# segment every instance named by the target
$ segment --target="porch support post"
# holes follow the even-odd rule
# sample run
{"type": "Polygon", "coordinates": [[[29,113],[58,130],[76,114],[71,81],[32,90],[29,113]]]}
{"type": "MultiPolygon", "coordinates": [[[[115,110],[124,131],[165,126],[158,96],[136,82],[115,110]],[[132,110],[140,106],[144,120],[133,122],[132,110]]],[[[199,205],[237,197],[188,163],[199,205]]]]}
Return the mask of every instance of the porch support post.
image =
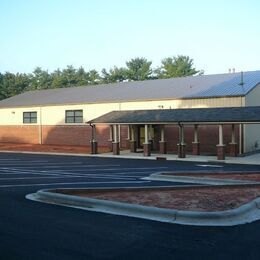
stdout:
{"type": "Polygon", "coordinates": [[[115,155],[119,155],[120,153],[120,146],[118,133],[119,129],[118,130],[118,125],[114,125],[113,128],[114,132],[113,130],[114,136],[112,146],[113,150],[113,154],[115,155]]]}
{"type": "Polygon", "coordinates": [[[238,150],[238,146],[235,140],[235,124],[232,124],[231,135],[231,143],[229,143],[229,147],[230,153],[229,151],[230,156],[235,157],[237,156],[238,150]]]}
{"type": "Polygon", "coordinates": [[[90,143],[91,141],[91,154],[97,154],[98,152],[98,147],[96,139],[96,126],[94,125],[90,125],[92,128],[92,137],[90,143]]]}
{"type": "Polygon", "coordinates": [[[151,154],[151,143],[149,141],[149,131],[147,123],[145,126],[145,141],[143,145],[144,149],[144,156],[150,156],[151,154]]]}
{"type": "Polygon", "coordinates": [[[159,150],[160,154],[166,154],[167,152],[166,144],[165,139],[165,132],[164,125],[161,125],[160,129],[161,139],[159,142],[159,150]]]}
{"type": "Polygon", "coordinates": [[[126,145],[126,149],[130,149],[131,134],[131,126],[129,125],[127,125],[127,132],[126,145]]]}
{"type": "Polygon", "coordinates": [[[243,154],[245,150],[244,147],[244,124],[239,124],[239,154],[243,154]]]}
{"type": "Polygon", "coordinates": [[[198,136],[198,126],[196,123],[194,126],[194,141],[192,143],[192,154],[195,155],[200,155],[200,144],[198,136]]]}
{"type": "Polygon", "coordinates": [[[132,124],[130,134],[131,134],[130,139],[130,152],[135,153],[136,153],[137,149],[137,143],[135,139],[135,128],[132,124]]]}
{"type": "Polygon", "coordinates": [[[113,125],[109,125],[109,133],[108,146],[110,147],[108,147],[111,153],[113,150],[113,125]]]}
{"type": "Polygon", "coordinates": [[[225,146],[223,140],[223,125],[221,125],[223,124],[219,125],[219,144],[217,146],[217,159],[220,160],[225,160],[225,146]]]}
{"type": "Polygon", "coordinates": [[[154,149],[153,144],[154,141],[152,137],[152,125],[149,125],[148,134],[148,142],[150,143],[151,149],[152,151],[154,149]]]}
{"type": "Polygon", "coordinates": [[[183,124],[180,124],[179,122],[179,143],[177,144],[178,148],[178,157],[181,158],[185,158],[186,156],[186,145],[184,141],[184,128],[183,124]]]}

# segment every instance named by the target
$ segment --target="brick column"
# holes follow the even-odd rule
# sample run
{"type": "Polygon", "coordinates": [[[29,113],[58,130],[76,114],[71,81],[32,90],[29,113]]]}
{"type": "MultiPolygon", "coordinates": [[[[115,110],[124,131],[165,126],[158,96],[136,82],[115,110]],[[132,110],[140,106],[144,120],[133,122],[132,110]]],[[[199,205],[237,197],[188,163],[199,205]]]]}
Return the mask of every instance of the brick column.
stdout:
{"type": "Polygon", "coordinates": [[[120,151],[119,142],[114,142],[112,143],[113,155],[119,155],[120,153],[120,151]]]}
{"type": "Polygon", "coordinates": [[[232,157],[237,157],[238,151],[238,144],[236,143],[229,143],[229,155],[232,157]]]}
{"type": "Polygon", "coordinates": [[[224,145],[217,145],[217,159],[220,160],[225,160],[225,150],[226,146],[224,145]]]}
{"type": "Polygon", "coordinates": [[[167,153],[167,149],[166,142],[164,141],[159,141],[159,153],[162,154],[166,154],[167,153]]]}
{"type": "Polygon", "coordinates": [[[159,142],[159,153],[162,154],[166,154],[167,152],[167,148],[165,140],[164,126],[162,125],[160,129],[161,139],[159,142]]]}
{"type": "Polygon", "coordinates": [[[137,149],[137,142],[135,136],[135,130],[134,126],[131,126],[130,131],[130,152],[135,153],[136,153],[137,149]]]}
{"type": "Polygon", "coordinates": [[[200,144],[198,136],[198,125],[196,125],[198,124],[194,125],[194,141],[192,143],[192,154],[195,155],[200,155],[200,144]]]}
{"type": "Polygon", "coordinates": [[[143,144],[144,152],[144,156],[151,156],[151,143],[145,143],[143,144]]]}
{"type": "Polygon", "coordinates": [[[114,135],[112,146],[113,154],[115,155],[119,155],[120,153],[120,145],[118,133],[118,125],[114,125],[113,131],[114,135]]]}
{"type": "Polygon", "coordinates": [[[130,152],[135,153],[136,153],[137,149],[137,142],[134,140],[130,140],[130,152]]]}
{"type": "Polygon", "coordinates": [[[143,151],[144,155],[145,156],[150,156],[151,154],[151,145],[148,140],[149,140],[148,125],[145,125],[145,142],[143,143],[144,153],[143,151]]]}
{"type": "Polygon", "coordinates": [[[195,155],[200,155],[200,143],[198,142],[192,142],[192,154],[195,155]]]}
{"type": "Polygon", "coordinates": [[[223,125],[219,125],[219,144],[217,146],[217,159],[220,160],[225,160],[225,146],[223,142],[223,125]]]}
{"type": "Polygon", "coordinates": [[[112,146],[113,140],[113,125],[111,125],[110,124],[109,129],[110,127],[109,132],[108,147],[110,152],[114,151],[113,150],[113,144],[112,146]]]}
{"type": "Polygon", "coordinates": [[[180,124],[179,125],[179,143],[177,144],[178,148],[177,147],[178,153],[178,158],[185,158],[186,156],[186,144],[184,142],[184,126],[180,124]]]}
{"type": "Polygon", "coordinates": [[[126,149],[130,149],[131,134],[131,128],[129,124],[127,127],[127,132],[126,145],[126,149]]]}
{"type": "Polygon", "coordinates": [[[232,124],[231,135],[231,143],[229,143],[229,151],[230,149],[229,155],[233,157],[236,157],[238,153],[238,146],[236,142],[235,141],[235,126],[236,125],[232,124]]]}

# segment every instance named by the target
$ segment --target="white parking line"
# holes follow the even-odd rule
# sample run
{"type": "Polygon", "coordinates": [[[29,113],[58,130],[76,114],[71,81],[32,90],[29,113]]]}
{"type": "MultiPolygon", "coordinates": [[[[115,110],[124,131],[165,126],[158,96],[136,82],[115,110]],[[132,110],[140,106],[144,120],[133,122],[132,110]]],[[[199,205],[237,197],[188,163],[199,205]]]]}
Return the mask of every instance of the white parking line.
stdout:
{"type": "Polygon", "coordinates": [[[136,179],[131,177],[125,176],[126,177],[110,176],[112,175],[108,176],[91,176],[73,175],[69,175],[65,176],[54,176],[30,177],[24,177],[4,178],[0,178],[0,183],[1,181],[12,180],[27,180],[44,179],[59,179],[64,178],[62,179],[69,178],[87,178],[92,179],[90,178],[99,179],[119,179],[132,180],[136,179]]]}
{"type": "Polygon", "coordinates": [[[224,166],[218,165],[209,165],[205,164],[204,166],[204,164],[198,165],[200,164],[196,165],[196,166],[203,167],[210,167],[217,168],[221,168],[224,166]]]}
{"type": "MultiPolygon", "coordinates": [[[[109,173],[101,174],[103,173],[81,173],[81,174],[77,172],[53,171],[44,171],[24,170],[19,170],[16,168],[9,168],[8,170],[4,170],[7,172],[1,173],[0,171],[0,175],[20,175],[24,174],[31,175],[39,175],[48,176],[46,177],[39,177],[40,178],[50,178],[54,176],[58,176],[60,178],[70,177],[95,178],[136,178],[134,179],[144,177],[143,175],[137,176],[138,175],[133,175],[133,172],[129,172],[109,173]]],[[[0,180],[17,179],[27,178],[28,179],[32,178],[33,179],[38,177],[14,177],[9,178],[7,177],[2,177],[4,178],[0,178],[0,180]]],[[[137,173],[147,173],[143,171],[141,172],[134,172],[137,173]]]]}
{"type": "Polygon", "coordinates": [[[100,184],[127,184],[148,183],[152,181],[116,181],[114,182],[74,182],[68,183],[64,182],[60,183],[53,183],[45,184],[47,183],[35,184],[26,184],[8,185],[0,185],[0,188],[20,187],[26,187],[43,186],[47,186],[64,185],[82,185],[89,184],[87,185],[100,184]]]}

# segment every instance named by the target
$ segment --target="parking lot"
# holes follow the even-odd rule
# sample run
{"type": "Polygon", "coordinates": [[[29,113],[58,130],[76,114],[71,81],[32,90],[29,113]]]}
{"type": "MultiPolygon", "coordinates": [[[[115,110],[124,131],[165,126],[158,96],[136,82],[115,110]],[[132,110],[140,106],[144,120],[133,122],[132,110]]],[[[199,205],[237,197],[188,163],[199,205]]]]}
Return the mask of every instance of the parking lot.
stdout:
{"type": "Polygon", "coordinates": [[[142,178],[157,172],[198,170],[202,171],[239,170],[259,170],[259,166],[242,165],[208,164],[167,161],[135,160],[70,156],[61,156],[13,153],[0,153],[0,250],[2,259],[174,259],[228,259],[232,258],[241,259],[258,259],[260,255],[260,235],[257,231],[260,227],[259,221],[246,225],[231,227],[198,227],[177,225],[93,212],[30,201],[25,199],[26,194],[35,192],[40,189],[60,187],[109,187],[179,185],[179,183],[174,183],[143,180],[142,178]]]}
{"type": "MultiPolygon", "coordinates": [[[[131,186],[132,185],[146,185],[152,182],[143,180],[141,178],[159,171],[167,171],[171,170],[171,166],[155,165],[142,166],[138,161],[133,164],[127,165],[123,162],[124,160],[105,160],[78,157],[74,157],[44,156],[22,155],[11,156],[4,154],[4,158],[0,158],[0,188],[36,187],[35,189],[50,187],[75,187],[96,186],[119,185],[131,186]]],[[[153,184],[158,185],[158,183],[153,184]]]]}

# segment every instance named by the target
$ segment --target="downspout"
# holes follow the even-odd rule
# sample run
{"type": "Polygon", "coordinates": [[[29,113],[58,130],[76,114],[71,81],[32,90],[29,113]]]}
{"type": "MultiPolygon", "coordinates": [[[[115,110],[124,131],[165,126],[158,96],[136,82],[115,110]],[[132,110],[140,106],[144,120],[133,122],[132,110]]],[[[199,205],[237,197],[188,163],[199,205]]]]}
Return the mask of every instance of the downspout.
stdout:
{"type": "Polygon", "coordinates": [[[183,134],[182,130],[183,124],[182,125],[179,121],[178,123],[179,127],[179,143],[180,145],[183,141],[183,134]]]}
{"type": "Polygon", "coordinates": [[[95,141],[94,140],[94,125],[91,123],[89,123],[89,124],[91,128],[91,142],[95,141]]]}

